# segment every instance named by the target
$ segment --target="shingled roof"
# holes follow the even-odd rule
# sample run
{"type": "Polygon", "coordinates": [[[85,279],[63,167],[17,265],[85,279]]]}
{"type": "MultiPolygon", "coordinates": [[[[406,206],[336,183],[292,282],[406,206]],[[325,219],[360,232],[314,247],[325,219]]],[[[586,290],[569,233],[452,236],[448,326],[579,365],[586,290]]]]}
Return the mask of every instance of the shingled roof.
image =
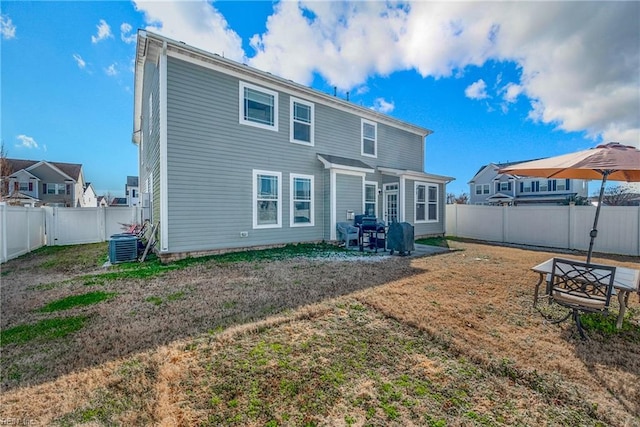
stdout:
{"type": "MultiPolygon", "coordinates": [[[[54,166],[73,179],[77,181],[79,180],[82,168],[81,164],[58,162],[44,161],[54,166]]],[[[29,160],[17,159],[12,159],[6,158],[7,163],[11,169],[11,173],[14,173],[24,169],[27,169],[38,163],[42,161],[29,160]]]]}

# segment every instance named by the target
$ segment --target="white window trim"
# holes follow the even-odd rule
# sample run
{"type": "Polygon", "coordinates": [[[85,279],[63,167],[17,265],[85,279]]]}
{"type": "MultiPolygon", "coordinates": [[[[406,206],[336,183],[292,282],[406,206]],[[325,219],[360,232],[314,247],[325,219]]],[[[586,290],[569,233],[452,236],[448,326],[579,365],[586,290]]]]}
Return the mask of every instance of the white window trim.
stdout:
{"type": "Polygon", "coordinates": [[[361,146],[361,155],[366,157],[377,158],[377,138],[378,140],[377,123],[375,122],[364,119],[361,119],[361,140],[360,138],[361,146]],[[374,149],[374,154],[369,154],[364,152],[364,123],[368,124],[373,125],[375,130],[374,149]]]}
{"type": "Polygon", "coordinates": [[[439,220],[439,201],[440,197],[438,185],[433,183],[418,181],[414,182],[414,223],[437,223],[439,220]],[[425,220],[417,220],[417,211],[416,207],[417,203],[417,190],[418,186],[425,186],[425,220]],[[435,187],[436,191],[436,199],[435,203],[436,207],[436,218],[429,220],[429,204],[434,202],[429,202],[429,187],[435,187]]]}
{"type": "Polygon", "coordinates": [[[314,146],[315,120],[315,111],[314,104],[310,102],[301,99],[290,97],[290,142],[307,146],[314,146]],[[311,120],[310,125],[310,141],[298,140],[294,138],[294,103],[305,105],[310,107],[310,116],[311,120]]]}
{"type": "Polygon", "coordinates": [[[314,175],[293,174],[293,172],[290,176],[290,227],[311,227],[315,225],[314,219],[315,205],[314,200],[315,196],[314,185],[314,175]],[[310,223],[295,223],[294,220],[295,203],[294,200],[295,193],[294,188],[294,179],[296,178],[309,179],[311,188],[310,201],[310,223]]]}
{"type": "Polygon", "coordinates": [[[264,88],[264,87],[254,85],[246,82],[240,81],[239,84],[239,123],[245,125],[278,132],[278,121],[279,109],[278,92],[264,88]],[[244,89],[247,88],[270,95],[274,97],[274,125],[268,125],[251,121],[244,118],[244,89]]]}
{"type": "Polygon", "coordinates": [[[253,185],[252,183],[253,191],[252,195],[253,211],[253,229],[282,228],[282,173],[278,172],[261,170],[256,170],[254,169],[252,174],[253,178],[253,185]],[[258,224],[257,194],[258,190],[257,183],[257,175],[265,175],[276,176],[278,180],[277,216],[277,224],[264,224],[262,225],[258,224]]]}
{"type": "Polygon", "coordinates": [[[363,184],[363,208],[362,212],[365,213],[366,211],[366,186],[369,185],[375,186],[375,216],[377,217],[379,212],[378,211],[378,183],[373,181],[365,181],[363,184]]]}

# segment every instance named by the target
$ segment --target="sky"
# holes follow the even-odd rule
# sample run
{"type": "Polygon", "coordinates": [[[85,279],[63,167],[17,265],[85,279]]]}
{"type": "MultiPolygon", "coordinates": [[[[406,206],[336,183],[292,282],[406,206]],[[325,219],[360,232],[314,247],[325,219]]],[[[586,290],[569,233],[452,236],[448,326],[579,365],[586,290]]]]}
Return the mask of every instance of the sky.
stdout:
{"type": "Polygon", "coordinates": [[[85,176],[99,195],[123,196],[126,175],[138,175],[137,147],[131,142],[133,127],[133,67],[137,29],[149,30],[331,94],[336,87],[338,95],[349,100],[435,132],[426,138],[425,172],[454,177],[446,191],[453,194],[469,193],[469,181],[482,165],[547,157],[590,148],[602,142],[617,141],[640,148],[640,2],[454,2],[200,1],[91,1],[1,1],[0,6],[0,122],[2,142],[10,158],[82,163],[85,176]]]}

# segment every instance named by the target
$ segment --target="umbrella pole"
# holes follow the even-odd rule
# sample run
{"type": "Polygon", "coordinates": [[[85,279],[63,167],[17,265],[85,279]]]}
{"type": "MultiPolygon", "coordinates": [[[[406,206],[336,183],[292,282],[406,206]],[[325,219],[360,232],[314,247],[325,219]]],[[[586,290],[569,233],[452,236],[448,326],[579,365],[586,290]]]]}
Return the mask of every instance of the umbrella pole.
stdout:
{"type": "Polygon", "coordinates": [[[601,185],[597,207],[592,230],[590,232],[590,242],[586,262],[590,263],[591,258],[595,239],[597,236],[597,226],[604,192],[605,186],[609,172],[610,171],[603,171],[603,177],[601,185]]]}

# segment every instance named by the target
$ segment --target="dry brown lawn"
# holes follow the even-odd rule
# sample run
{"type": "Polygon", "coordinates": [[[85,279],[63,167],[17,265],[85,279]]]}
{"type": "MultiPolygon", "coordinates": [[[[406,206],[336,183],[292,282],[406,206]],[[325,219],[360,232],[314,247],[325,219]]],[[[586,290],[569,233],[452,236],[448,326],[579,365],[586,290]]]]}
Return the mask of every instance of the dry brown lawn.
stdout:
{"type": "MultiPolygon", "coordinates": [[[[63,338],[2,345],[0,419],[39,425],[387,425],[587,425],[640,426],[640,304],[633,294],[624,330],[611,334],[590,330],[588,342],[580,340],[572,324],[548,325],[531,305],[537,275],[528,269],[555,254],[476,243],[449,241],[451,253],[427,257],[387,257],[347,260],[301,258],[227,263],[212,260],[144,279],[88,279],[83,274],[96,271],[94,261],[55,264],[56,254],[27,256],[4,264],[1,285],[2,330],[52,317],[87,316],[84,328],[63,338]],[[37,310],[53,300],[98,290],[117,294],[112,300],[50,314],[37,310]]],[[[606,257],[593,260],[639,269],[637,257],[606,257]]],[[[86,247],[87,251],[105,252],[104,246],[86,247]]]]}

